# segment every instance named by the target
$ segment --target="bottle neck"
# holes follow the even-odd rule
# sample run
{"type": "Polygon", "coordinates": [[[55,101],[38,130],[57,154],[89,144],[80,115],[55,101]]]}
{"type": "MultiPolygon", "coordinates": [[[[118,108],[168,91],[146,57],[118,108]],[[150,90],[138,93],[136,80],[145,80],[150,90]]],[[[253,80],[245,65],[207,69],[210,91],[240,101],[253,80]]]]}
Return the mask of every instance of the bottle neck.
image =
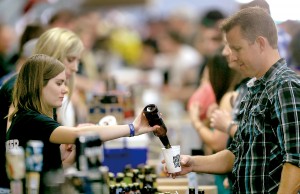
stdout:
{"type": "Polygon", "coordinates": [[[172,148],[171,147],[171,145],[167,136],[166,135],[164,136],[160,136],[159,138],[162,143],[166,149],[172,148]]]}

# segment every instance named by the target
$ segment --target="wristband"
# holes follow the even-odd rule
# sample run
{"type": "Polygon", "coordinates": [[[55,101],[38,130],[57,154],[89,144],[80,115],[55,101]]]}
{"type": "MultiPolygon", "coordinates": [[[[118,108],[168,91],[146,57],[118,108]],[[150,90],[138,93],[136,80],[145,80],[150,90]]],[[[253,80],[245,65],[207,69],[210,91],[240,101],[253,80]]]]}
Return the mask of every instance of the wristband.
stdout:
{"type": "Polygon", "coordinates": [[[226,130],[227,134],[231,135],[230,134],[230,131],[232,127],[233,126],[238,124],[234,121],[231,121],[226,130]]]}
{"type": "Polygon", "coordinates": [[[129,125],[128,123],[128,125],[130,129],[130,137],[136,136],[135,135],[135,130],[134,125],[130,123],[129,125]]]}

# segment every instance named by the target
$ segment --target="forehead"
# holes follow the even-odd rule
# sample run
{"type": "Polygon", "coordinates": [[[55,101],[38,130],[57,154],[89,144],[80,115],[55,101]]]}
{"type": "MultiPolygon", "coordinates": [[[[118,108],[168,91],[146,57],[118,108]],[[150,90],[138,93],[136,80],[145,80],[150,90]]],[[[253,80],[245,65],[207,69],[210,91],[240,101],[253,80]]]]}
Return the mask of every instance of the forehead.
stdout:
{"type": "Polygon", "coordinates": [[[229,46],[234,46],[242,44],[243,42],[247,42],[247,41],[244,37],[241,32],[240,26],[236,26],[232,28],[232,29],[225,33],[225,39],[229,46]]]}
{"type": "Polygon", "coordinates": [[[53,78],[53,79],[58,80],[65,80],[66,79],[65,70],[63,71],[53,78]]]}
{"type": "Polygon", "coordinates": [[[227,41],[228,41],[240,38],[241,36],[241,31],[240,26],[236,26],[232,28],[227,32],[225,32],[225,37],[227,41]]]}

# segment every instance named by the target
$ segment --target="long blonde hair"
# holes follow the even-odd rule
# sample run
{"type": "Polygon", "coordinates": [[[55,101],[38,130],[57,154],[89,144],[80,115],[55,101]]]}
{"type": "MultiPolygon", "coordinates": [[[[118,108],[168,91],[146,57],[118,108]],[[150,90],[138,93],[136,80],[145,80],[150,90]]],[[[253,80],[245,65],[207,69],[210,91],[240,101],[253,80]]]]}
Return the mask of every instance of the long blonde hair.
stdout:
{"type": "Polygon", "coordinates": [[[20,110],[33,110],[46,115],[53,118],[53,108],[48,107],[44,102],[42,95],[42,90],[47,84],[49,80],[55,77],[59,74],[65,70],[65,66],[61,62],[54,58],[43,54],[37,54],[30,57],[21,68],[17,78],[13,92],[13,103],[15,110],[8,116],[10,121],[16,113],[20,110]]]}
{"type": "MultiPolygon", "coordinates": [[[[68,56],[76,56],[81,55],[82,51],[83,53],[84,48],[83,44],[79,37],[73,32],[67,29],[59,28],[52,28],[43,33],[39,38],[37,43],[33,52],[33,54],[45,54],[49,56],[53,57],[63,62],[64,59],[68,56]]],[[[67,81],[69,90],[68,95],[71,96],[72,94],[73,89],[74,85],[74,76],[76,75],[72,75],[70,79],[70,80],[67,81]]]]}

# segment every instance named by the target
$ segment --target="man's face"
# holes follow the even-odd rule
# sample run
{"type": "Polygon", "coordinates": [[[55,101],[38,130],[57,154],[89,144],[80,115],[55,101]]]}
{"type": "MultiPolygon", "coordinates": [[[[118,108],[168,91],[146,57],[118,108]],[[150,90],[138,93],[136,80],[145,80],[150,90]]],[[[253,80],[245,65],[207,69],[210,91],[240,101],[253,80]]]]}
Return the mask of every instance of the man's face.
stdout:
{"type": "Polygon", "coordinates": [[[230,61],[229,64],[240,72],[247,77],[256,77],[261,74],[260,73],[261,66],[260,61],[260,52],[261,54],[257,40],[253,43],[250,42],[242,36],[241,31],[239,26],[234,26],[230,31],[226,33],[226,39],[228,43],[227,46],[225,44],[225,53],[227,52],[229,56],[228,57],[230,61]]]}
{"type": "Polygon", "coordinates": [[[224,36],[223,40],[224,44],[224,46],[222,50],[222,54],[226,59],[230,68],[235,70],[239,72],[240,72],[240,69],[238,65],[233,58],[231,50],[229,47],[228,43],[225,36],[224,36]]]}

